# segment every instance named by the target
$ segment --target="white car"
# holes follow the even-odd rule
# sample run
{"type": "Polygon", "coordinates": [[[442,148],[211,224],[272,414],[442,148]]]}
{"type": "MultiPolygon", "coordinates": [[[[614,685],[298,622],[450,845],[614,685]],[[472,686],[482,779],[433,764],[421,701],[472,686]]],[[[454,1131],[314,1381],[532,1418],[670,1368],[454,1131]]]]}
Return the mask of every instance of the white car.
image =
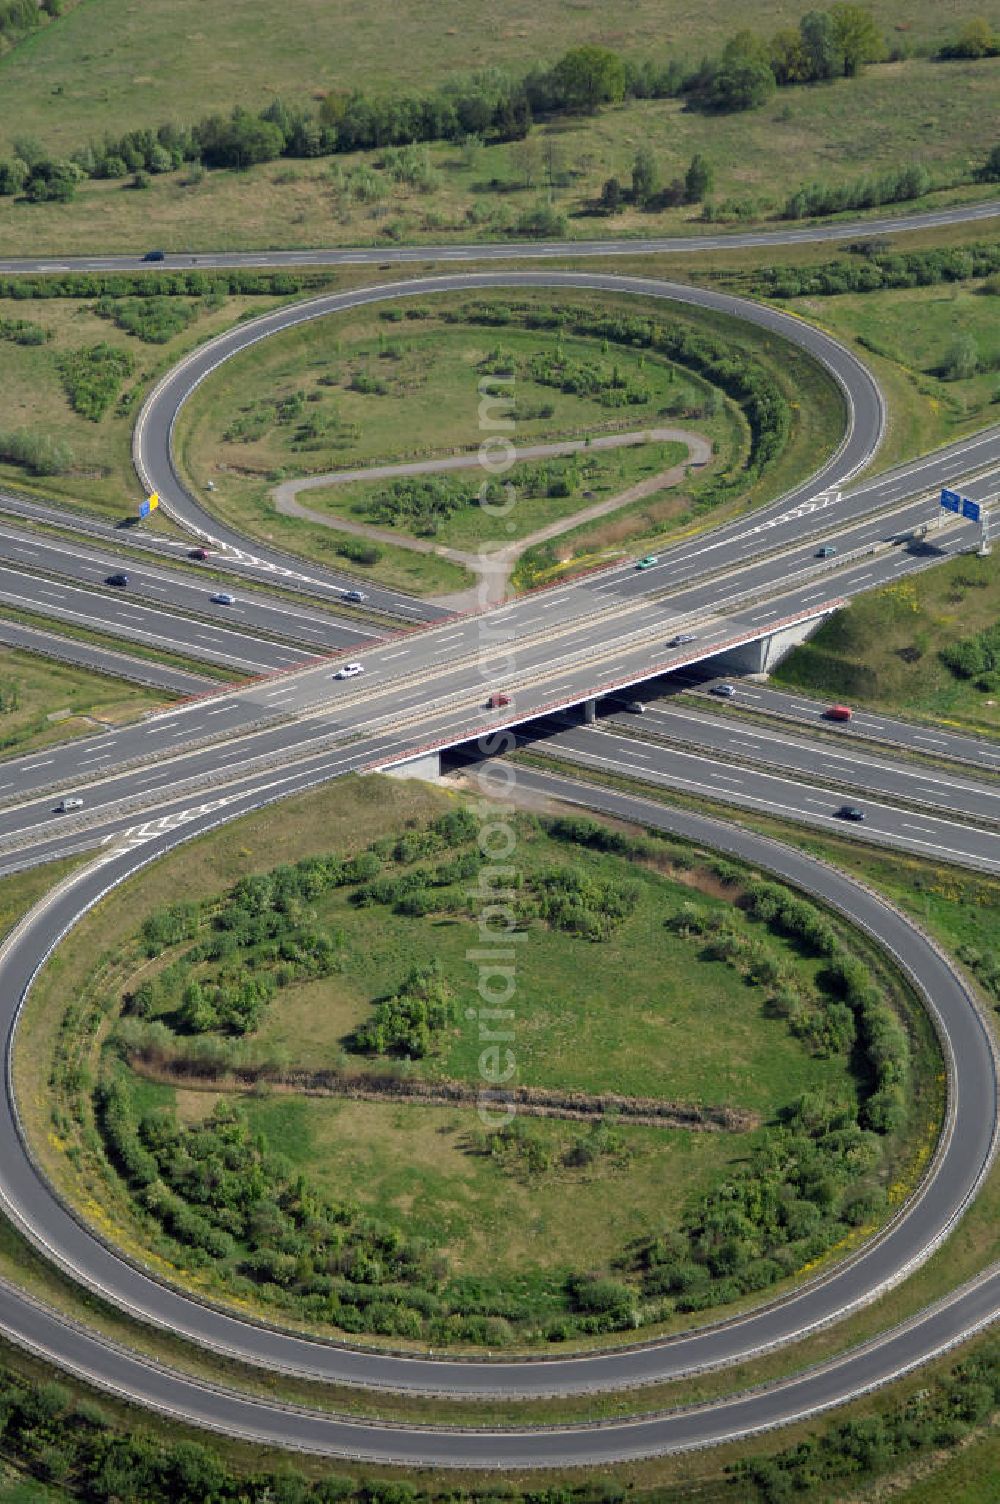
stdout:
{"type": "Polygon", "coordinates": [[[358,663],[350,663],[342,666],[337,670],[333,677],[339,680],[344,680],[351,679],[364,673],[364,667],[358,663]]]}
{"type": "Polygon", "coordinates": [[[84,799],[77,797],[64,797],[56,807],[56,812],[61,813],[66,813],[83,807],[84,803],[84,799]]]}

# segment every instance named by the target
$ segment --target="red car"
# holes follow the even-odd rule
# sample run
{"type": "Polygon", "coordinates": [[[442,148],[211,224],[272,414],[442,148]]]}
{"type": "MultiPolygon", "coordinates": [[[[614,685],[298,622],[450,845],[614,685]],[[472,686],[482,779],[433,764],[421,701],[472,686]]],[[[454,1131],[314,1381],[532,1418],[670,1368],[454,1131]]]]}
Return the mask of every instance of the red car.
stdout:
{"type": "Polygon", "coordinates": [[[499,692],[495,692],[491,694],[488,703],[488,708],[495,709],[506,707],[510,704],[510,697],[506,694],[499,692]]]}
{"type": "Polygon", "coordinates": [[[827,709],[824,713],[825,718],[834,721],[845,722],[851,720],[852,716],[852,711],[850,707],[844,705],[836,704],[827,709]]]}

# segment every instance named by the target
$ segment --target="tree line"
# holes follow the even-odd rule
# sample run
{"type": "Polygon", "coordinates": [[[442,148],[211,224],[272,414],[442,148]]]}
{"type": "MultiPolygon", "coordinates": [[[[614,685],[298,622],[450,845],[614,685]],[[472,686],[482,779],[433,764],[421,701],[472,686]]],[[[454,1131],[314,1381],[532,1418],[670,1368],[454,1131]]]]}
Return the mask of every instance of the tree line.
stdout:
{"type": "Polygon", "coordinates": [[[752,275],[746,283],[747,289],[754,295],[778,299],[875,291],[892,288],[910,288],[992,277],[1000,271],[1000,244],[978,243],[963,247],[904,252],[889,249],[886,240],[877,240],[852,243],[853,258],[842,257],[817,265],[767,267],[752,275]]]}
{"type": "MultiPolygon", "coordinates": [[[[442,141],[514,142],[526,138],[536,120],[588,115],[631,99],[684,96],[692,107],[713,111],[739,111],[761,105],[780,87],[857,76],[866,64],[887,57],[887,46],[870,12],[856,4],[840,3],[804,14],[798,28],[786,28],[767,39],[745,30],[731,37],[719,55],[692,66],[681,60],[630,59],[606,47],[587,45],[571,48],[552,66],[537,66],[521,77],[493,68],[449,81],[429,91],[377,95],[360,91],[331,90],[314,110],[276,99],[258,112],[238,104],[227,116],[216,112],[189,126],[167,123],[80,145],[65,157],[55,157],[33,138],[14,138],[14,156],[0,163],[0,194],[22,195],[31,202],[69,201],[83,178],[126,179],[141,187],[149,177],[188,167],[242,169],[282,157],[305,158],[442,141]]],[[[30,0],[0,0],[12,6],[26,6],[30,0]]]]}

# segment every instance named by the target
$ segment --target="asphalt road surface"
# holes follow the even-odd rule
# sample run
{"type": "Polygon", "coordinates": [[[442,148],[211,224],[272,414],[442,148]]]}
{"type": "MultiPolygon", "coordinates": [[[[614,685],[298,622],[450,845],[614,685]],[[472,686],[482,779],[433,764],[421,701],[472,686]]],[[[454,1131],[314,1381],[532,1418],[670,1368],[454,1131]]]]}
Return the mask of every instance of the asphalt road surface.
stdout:
{"type": "MultiPolygon", "coordinates": [[[[916,806],[922,811],[1000,827],[1000,781],[982,781],[952,768],[939,769],[904,760],[893,761],[845,738],[838,746],[831,738],[813,739],[776,725],[750,724],[743,717],[706,714],[694,709],[647,703],[643,716],[615,713],[615,721],[622,720],[630,734],[677,744],[728,765],[749,764],[817,780],[844,790],[844,794],[869,792],[873,797],[916,806]]],[[[992,755],[1000,760],[1000,748],[992,755]]]]}
{"type": "Polygon", "coordinates": [[[919,757],[967,764],[981,774],[1000,773],[1000,743],[916,721],[911,722],[865,709],[854,709],[850,722],[833,722],[825,716],[833,700],[817,700],[799,692],[777,689],[760,682],[726,680],[718,676],[678,676],[676,689],[689,691],[718,710],[720,702],[712,693],[713,686],[732,681],[737,691],[735,699],[723,702],[732,710],[746,710],[775,721],[776,726],[783,723],[821,733],[824,737],[849,744],[856,740],[914,754],[919,757]]]}
{"type": "MultiPolygon", "coordinates": [[[[119,568],[131,557],[123,549],[169,560],[188,559],[197,540],[170,537],[147,530],[133,513],[115,522],[89,514],[85,510],[33,499],[0,490],[0,514],[98,540],[115,556],[119,568]]],[[[348,618],[359,614],[357,605],[345,600],[345,592],[359,586],[367,596],[367,583],[337,572],[303,575],[303,560],[290,560],[287,572],[247,551],[252,546],[247,539],[247,549],[232,549],[213,553],[206,567],[214,574],[273,587],[282,584],[287,573],[289,587],[299,596],[314,598],[343,610],[346,627],[353,625],[348,618]]],[[[387,615],[398,614],[390,609],[397,596],[405,622],[431,622],[445,619],[449,613],[404,594],[389,592],[380,598],[382,611],[387,615]]],[[[218,588],[232,588],[224,578],[218,588]]]]}
{"type": "MultiPolygon", "coordinates": [[[[95,604],[93,625],[99,625],[101,602],[108,597],[108,579],[125,572],[128,587],[111,587],[113,607],[127,617],[129,607],[137,602],[154,603],[160,612],[180,617],[170,628],[190,656],[201,656],[200,639],[184,616],[197,615],[219,618],[231,635],[234,627],[248,636],[247,652],[260,651],[256,633],[283,642],[310,646],[314,654],[368,644],[385,634],[369,623],[348,621],[298,601],[267,595],[255,588],[241,591],[210,577],[211,559],[201,566],[206,575],[199,580],[197,565],[183,570],[157,566],[78,540],[25,531],[0,522],[0,559],[21,577],[15,588],[21,598],[31,599],[33,590],[40,595],[39,610],[49,610],[49,601],[60,598],[60,582],[65,580],[101,593],[95,604]],[[234,604],[225,608],[211,602],[214,593],[234,594],[234,604]]],[[[0,601],[5,599],[10,573],[0,578],[0,601]]],[[[287,667],[294,659],[281,659],[274,666],[287,667]]],[[[78,604],[76,593],[71,591],[71,602],[78,604]]]]}
{"type": "Polygon", "coordinates": [[[31,274],[80,271],[173,270],[237,267],[277,268],[295,266],[375,265],[385,267],[419,261],[463,261],[681,253],[844,241],[974,222],[987,222],[1000,214],[1000,200],[868,219],[836,221],[804,227],[791,225],[772,231],[726,231],[703,235],[586,240],[524,241],[460,245],[456,244],[235,252],[169,252],[162,261],[146,262],[144,250],[133,254],[0,258],[0,274],[31,274]]]}
{"type": "Polygon", "coordinates": [[[174,695],[188,696],[205,693],[218,688],[218,680],[166,664],[123,653],[25,624],[0,618],[0,642],[7,646],[162,690],[174,695]]]}
{"type": "Polygon", "coordinates": [[[304,665],[319,654],[285,644],[272,642],[236,629],[249,610],[239,600],[232,606],[212,605],[208,590],[201,597],[206,616],[213,615],[219,618],[219,626],[208,620],[194,620],[169,609],[144,605],[125,589],[80,587],[59,579],[43,578],[0,564],[0,601],[9,608],[46,617],[82,631],[96,630],[126,642],[132,642],[216,664],[244,675],[257,675],[304,665]]]}
{"type": "MultiPolygon", "coordinates": [[[[774,737],[751,741],[746,732],[704,724],[699,730],[704,752],[661,744],[604,727],[576,727],[558,731],[536,745],[544,752],[567,759],[597,773],[627,776],[649,784],[791,820],[819,829],[937,860],[991,872],[1000,871],[1000,829],[994,828],[1000,796],[998,789],[969,780],[953,780],[947,801],[934,774],[855,756],[834,754],[774,737]],[[862,810],[864,822],[847,821],[839,812],[846,806],[862,810]],[[761,770],[759,762],[795,770],[786,775],[761,770]],[[919,790],[929,788],[931,780],[942,796],[937,804],[919,790]],[[990,829],[962,821],[963,815],[989,823],[990,829]],[[859,780],[868,774],[868,792],[859,793],[859,780]],[[922,808],[907,807],[903,801],[923,804],[922,808]],[[744,763],[724,760],[737,756],[747,759],[744,763]]],[[[650,719],[676,734],[683,726],[692,741],[699,739],[698,719],[668,714],[642,717],[643,725],[650,719]]]]}

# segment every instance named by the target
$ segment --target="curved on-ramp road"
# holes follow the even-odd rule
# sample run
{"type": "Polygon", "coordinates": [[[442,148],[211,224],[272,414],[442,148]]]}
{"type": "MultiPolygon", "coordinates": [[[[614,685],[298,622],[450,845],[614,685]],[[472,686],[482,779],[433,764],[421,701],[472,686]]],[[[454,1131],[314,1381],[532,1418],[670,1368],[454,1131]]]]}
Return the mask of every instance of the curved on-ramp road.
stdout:
{"type": "MultiPolygon", "coordinates": [[[[133,437],[133,462],[148,492],[156,491],[165,509],[194,531],[239,550],[253,549],[264,558],[273,556],[266,544],[253,542],[217,518],[192,497],[178,474],[173,455],[173,433],[180,411],[199,385],[225,362],[272,335],[343,311],[402,299],[494,289],[518,290],[539,288],[552,291],[588,291],[678,303],[733,317],[778,336],[817,360],[838,383],[847,412],[843,442],[813,476],[754,518],[766,518],[770,510],[784,509],[824,488],[843,485],[873,460],[885,430],[885,406],[880,389],[866,366],[832,335],[780,310],[714,291],[656,279],[581,272],[533,271],[515,272],[458,273],[420,278],[324,295],[282,307],[217,336],[178,362],[153,389],[139,413],[133,437]]],[[[275,562],[285,568],[291,562],[301,572],[303,563],[275,553],[275,562]]]]}
{"type": "MultiPolygon", "coordinates": [[[[242,796],[136,848],[104,858],[61,887],[20,925],[0,951],[0,985],[8,1058],[6,1089],[0,1107],[0,1197],[9,1215],[50,1258],[92,1289],[143,1320],[252,1364],[338,1382],[455,1396],[567,1394],[656,1382],[703,1368],[735,1364],[834,1320],[903,1279],[943,1241],[976,1192],[995,1145],[997,1074],[989,1034],[963,982],[937,948],[899,912],[844,875],[806,855],[703,816],[664,809],[638,799],[519,769],[518,780],[725,849],[814,893],[880,939],[910,975],[938,1023],[952,1084],[948,1119],[931,1173],[886,1231],[843,1264],[788,1299],[731,1322],[624,1350],[559,1359],[462,1361],[358,1351],[249,1323],[157,1281],[104,1244],[65,1209],[31,1163],[19,1133],[9,1055],[21,1006],[44,959],[77,920],[113,886],[192,835],[325,777],[320,769],[242,796]]],[[[479,1433],[352,1422],[200,1385],[111,1345],[35,1305],[15,1290],[0,1288],[0,1324],[14,1340],[142,1403],[264,1442],[417,1465],[544,1466],[570,1461],[587,1464],[714,1442],[843,1401],[921,1361],[997,1314],[1000,1276],[989,1278],[902,1329],[823,1368],[741,1398],[689,1411],[591,1427],[479,1433]]]]}
{"type": "MultiPolygon", "coordinates": [[[[0,1196],[13,1218],[56,1263],[114,1303],[148,1322],[250,1363],[336,1382],[456,1396],[568,1394],[656,1382],[699,1369],[732,1365],[831,1322],[904,1278],[946,1238],[979,1186],[995,1145],[997,1076],[990,1036],[960,977],[933,945],[898,912],[848,878],[804,855],[708,819],[590,788],[579,798],[723,848],[814,892],[878,937],[901,961],[938,1022],[951,1080],[948,1121],[929,1176],[885,1232],[840,1266],[786,1300],[725,1324],[627,1349],[560,1359],[461,1361],[360,1351],[253,1324],[167,1286],[105,1245],[67,1211],[32,1165],[19,1132],[9,1060],[18,1014],[39,967],[64,934],[109,888],[192,835],[330,775],[314,769],[306,775],[289,772],[142,844],[89,866],[29,915],[0,950],[0,996],[7,1043],[6,1089],[0,1107],[0,1196]]],[[[490,1433],[354,1422],[204,1386],[103,1341],[9,1289],[0,1289],[0,1323],[12,1337],[64,1366],[146,1405],[267,1443],[399,1463],[506,1467],[593,1463],[710,1443],[777,1424],[846,1399],[924,1360],[997,1314],[1000,1276],[989,1276],[897,1331],[822,1368],[746,1396],[693,1410],[594,1426],[490,1433]]],[[[777,311],[702,290],[644,279],[553,272],[503,273],[434,278],[334,295],[280,310],[213,340],[164,378],[142,411],[136,434],[137,467],[180,518],[220,537],[220,525],[190,499],[171,467],[170,438],[175,416],[195,385],[223,360],[270,332],[341,309],[398,297],[489,287],[578,288],[676,300],[735,314],[792,341],[822,361],[840,383],[849,417],[840,449],[796,495],[843,482],[869,462],[885,426],[881,396],[867,369],[831,337],[777,311]]],[[[548,792],[574,794],[573,785],[549,778],[548,792]]]]}

